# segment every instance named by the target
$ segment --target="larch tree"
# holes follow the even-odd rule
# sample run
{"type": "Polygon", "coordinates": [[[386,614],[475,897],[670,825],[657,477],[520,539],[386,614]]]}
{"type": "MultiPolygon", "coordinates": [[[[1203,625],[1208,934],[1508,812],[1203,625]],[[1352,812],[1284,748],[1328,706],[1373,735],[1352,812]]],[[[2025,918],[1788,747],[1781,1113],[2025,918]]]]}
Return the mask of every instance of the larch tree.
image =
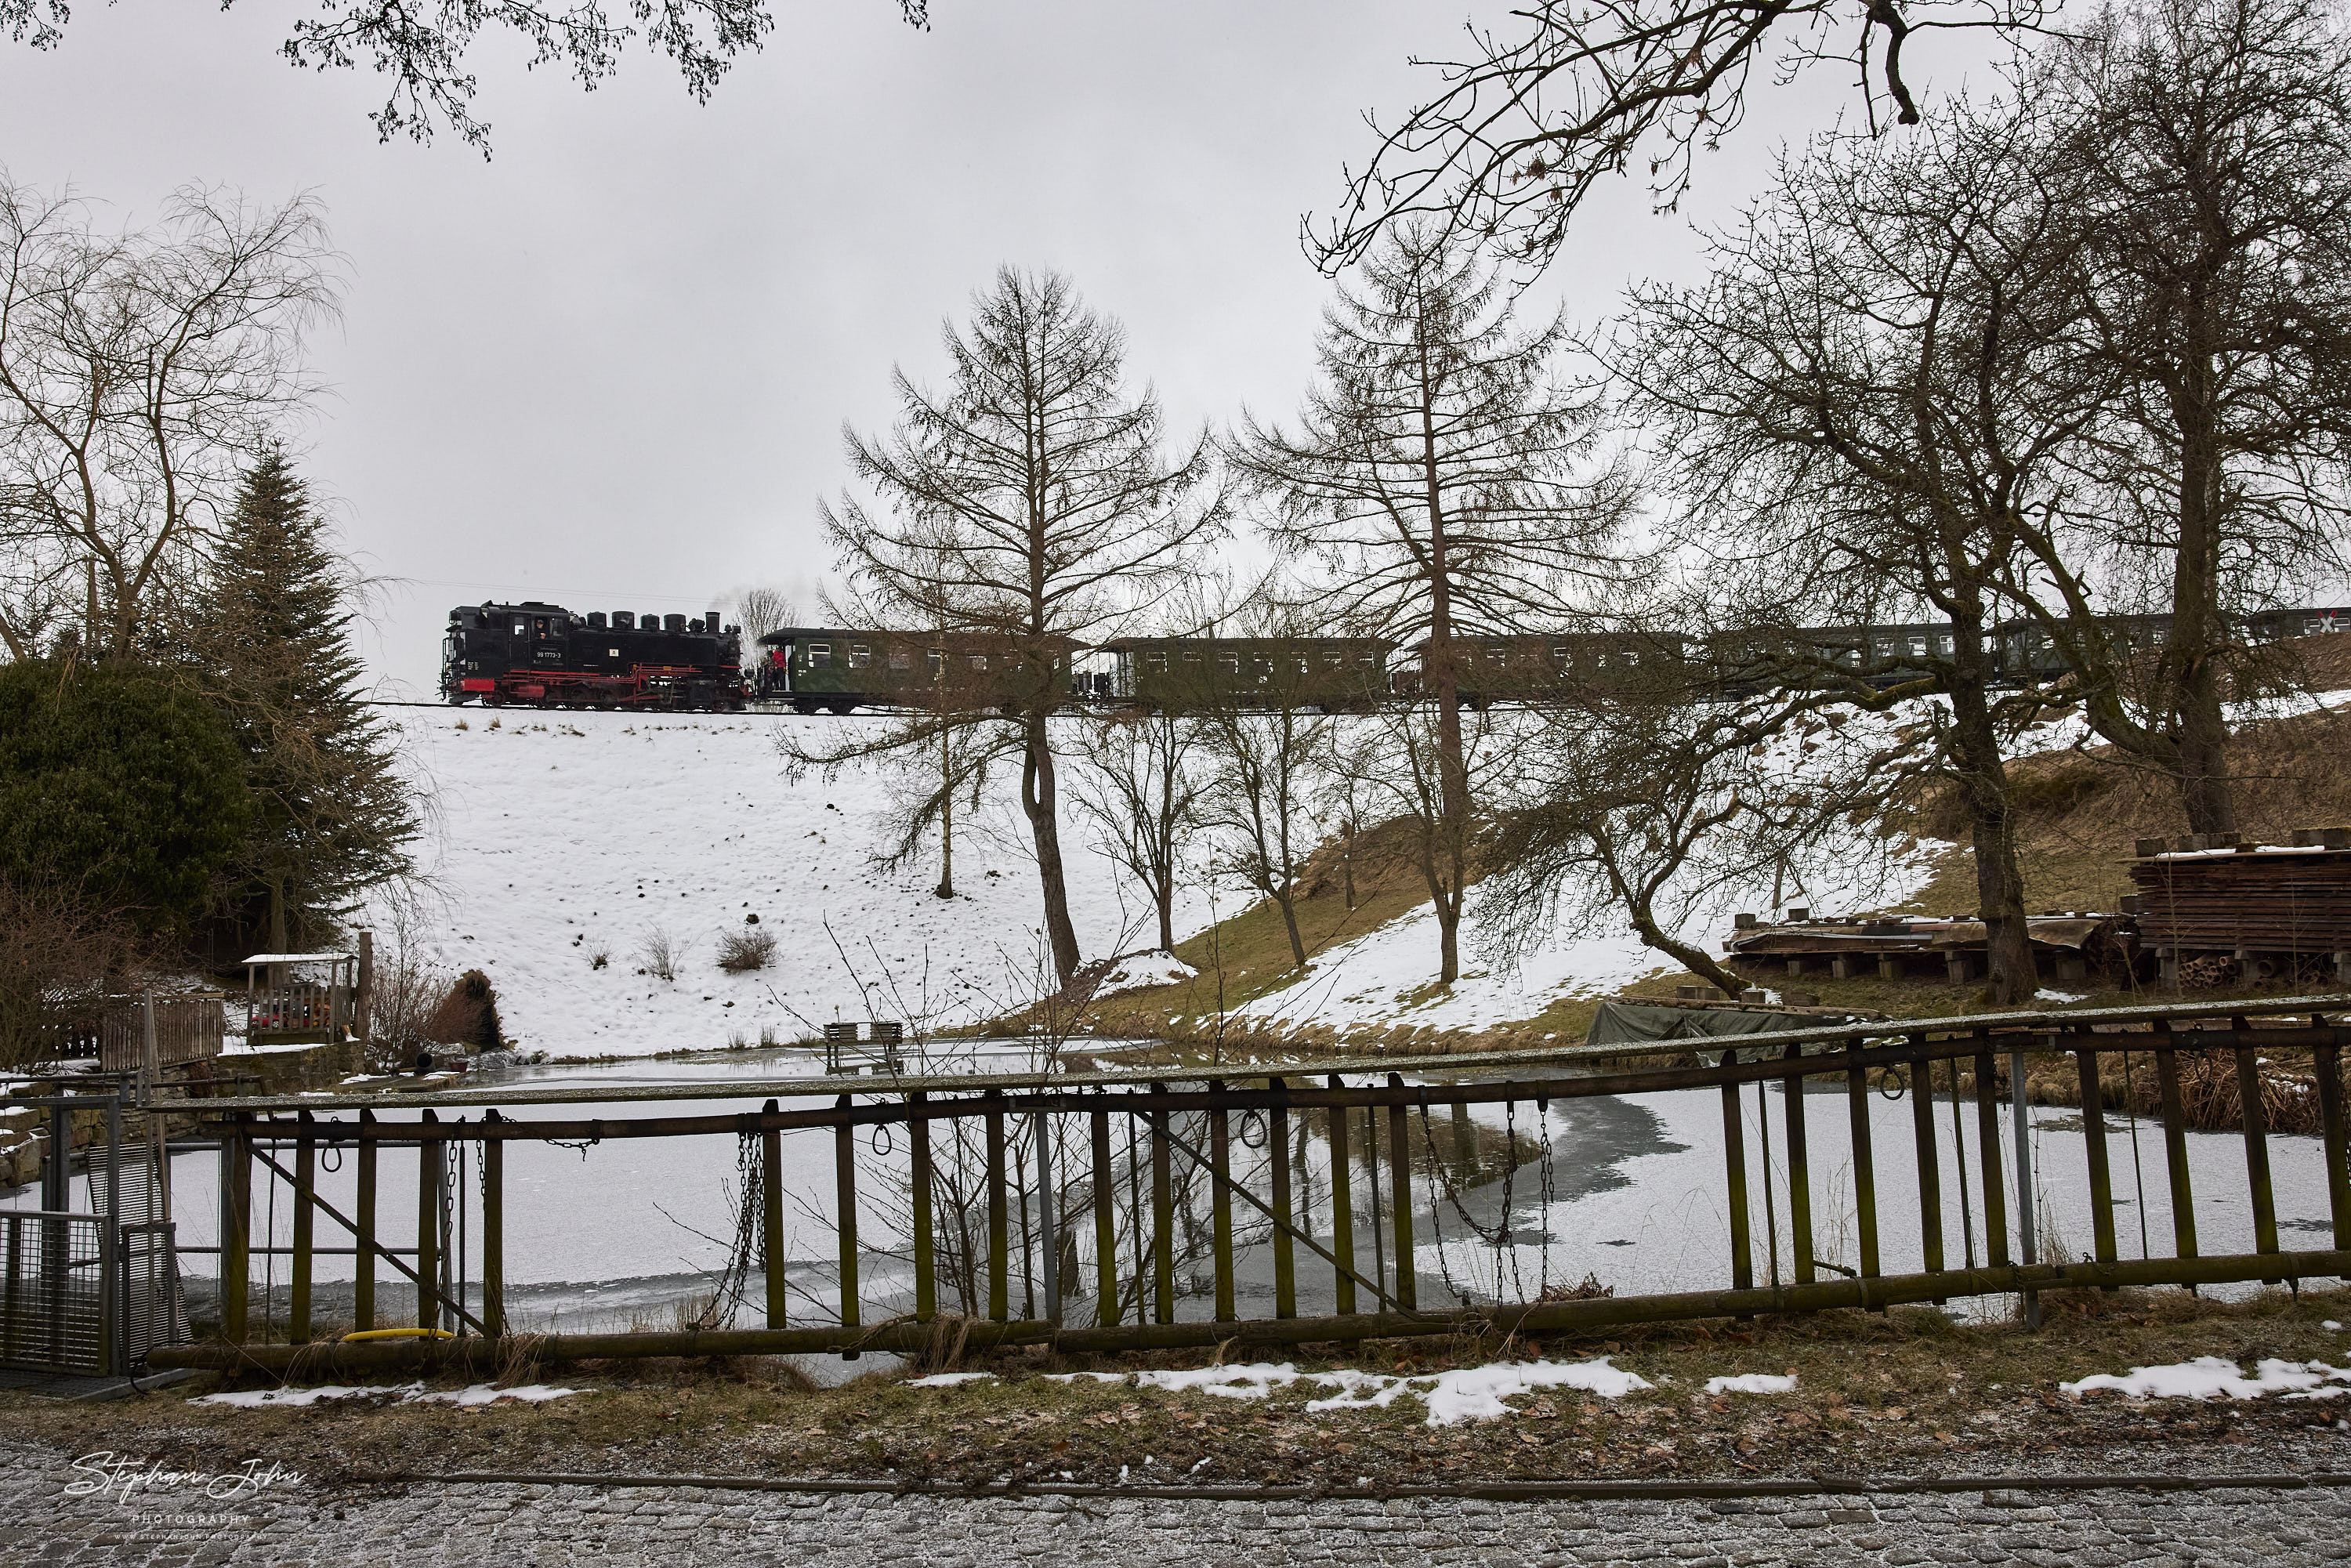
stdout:
{"type": "Polygon", "coordinates": [[[255,805],[254,822],[231,866],[224,915],[237,940],[264,939],[273,951],[329,936],[361,894],[413,874],[409,848],[419,832],[418,802],[398,768],[392,733],[366,705],[363,666],[351,639],[358,588],[349,563],[333,549],[327,519],[283,451],[272,449],[249,469],[211,553],[205,586],[190,605],[182,637],[194,676],[229,721],[255,805]]]}
{"type": "Polygon", "coordinates": [[[1442,981],[1459,977],[1458,932],[1476,808],[1461,715],[1463,666],[1480,637],[1546,630],[1563,622],[1577,593],[1617,580],[1622,567],[1613,552],[1630,509],[1623,472],[1596,455],[1596,399],[1558,373],[1568,334],[1562,319],[1522,329],[1496,274],[1470,256],[1417,230],[1398,233],[1364,261],[1358,282],[1327,310],[1318,346],[1320,374],[1294,429],[1249,420],[1229,446],[1235,470],[1272,507],[1267,528],[1279,549],[1308,571],[1322,618],[1422,647],[1422,695],[1434,704],[1432,808],[1422,819],[1426,852],[1421,856],[1437,913],[1442,981]]]}
{"type": "Polygon", "coordinates": [[[897,371],[898,422],[885,435],[845,434],[850,466],[873,499],[850,495],[821,511],[847,591],[890,626],[933,629],[993,663],[988,683],[998,734],[1019,758],[1020,800],[1039,868],[1045,937],[1060,980],[1073,978],[1082,956],[1069,909],[1061,840],[1061,784],[1051,718],[1069,698],[1071,656],[1080,643],[1150,605],[1192,568],[1199,549],[1223,528],[1224,500],[1212,485],[1213,454],[1206,432],[1168,454],[1165,417],[1155,392],[1126,387],[1124,331],[1114,320],[1086,307],[1067,277],[1005,268],[975,301],[967,327],[943,329],[951,371],[945,390],[932,391],[897,371]]]}

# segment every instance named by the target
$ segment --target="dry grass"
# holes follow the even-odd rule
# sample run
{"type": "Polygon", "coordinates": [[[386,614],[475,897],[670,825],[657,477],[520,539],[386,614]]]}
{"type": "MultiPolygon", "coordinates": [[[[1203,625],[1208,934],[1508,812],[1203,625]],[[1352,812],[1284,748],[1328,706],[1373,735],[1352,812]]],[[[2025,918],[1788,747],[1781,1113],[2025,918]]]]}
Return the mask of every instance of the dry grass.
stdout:
{"type": "Polygon", "coordinates": [[[304,1409],[246,1410],[186,1405],[183,1389],[99,1406],[56,1406],[0,1395],[0,1417],[17,1437],[77,1453],[104,1448],[215,1471],[262,1455],[326,1479],[420,1469],[877,1476],[963,1483],[1068,1474],[1075,1479],[1351,1484],[1489,1477],[1878,1472],[1937,1465],[1990,1469],[2032,1468],[2048,1455],[2118,1469],[2252,1463],[2245,1444],[2275,1446],[2296,1468],[2325,1467],[2339,1405],[2322,1401],[2128,1402],[2061,1396],[2059,1381],[2215,1354],[2248,1366],[2264,1357],[2343,1364],[2347,1339],[2322,1323],[2351,1317],[2346,1292],[2274,1293],[2231,1306],[2168,1291],[2050,1296],[2041,1333],[2010,1322],[1959,1324],[1930,1309],[1690,1324],[1549,1343],[1395,1342],[1280,1352],[1308,1372],[1338,1366],[1428,1373],[1501,1358],[1610,1356],[1654,1386],[1613,1402],[1560,1390],[1526,1399],[1513,1418],[1431,1429],[1413,1399],[1378,1409],[1309,1414],[1303,1405],[1323,1391],[1299,1385],[1261,1402],[1044,1377],[1047,1373],[1261,1359],[1243,1343],[1209,1355],[1071,1359],[1038,1349],[972,1362],[999,1379],[932,1390],[905,1387],[893,1368],[820,1390],[791,1362],[621,1364],[546,1369],[543,1375],[597,1393],[545,1406],[469,1408],[352,1401],[304,1409]],[[1795,1396],[1708,1398],[1700,1387],[1709,1375],[1794,1372],[1795,1396]]]}

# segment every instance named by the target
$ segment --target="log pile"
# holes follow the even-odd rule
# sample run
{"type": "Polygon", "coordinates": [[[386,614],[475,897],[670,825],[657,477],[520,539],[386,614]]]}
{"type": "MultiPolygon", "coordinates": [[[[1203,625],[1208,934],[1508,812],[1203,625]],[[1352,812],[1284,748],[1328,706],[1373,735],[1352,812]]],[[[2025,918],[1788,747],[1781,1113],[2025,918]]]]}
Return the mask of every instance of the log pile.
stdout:
{"type": "Polygon", "coordinates": [[[2141,940],[2156,950],[2167,967],[2199,955],[2222,955],[2283,977],[2304,960],[2318,959],[2351,974],[2351,831],[2304,829],[2288,846],[2204,839],[2141,841],[2129,870],[2138,892],[2133,900],[2141,940]]]}

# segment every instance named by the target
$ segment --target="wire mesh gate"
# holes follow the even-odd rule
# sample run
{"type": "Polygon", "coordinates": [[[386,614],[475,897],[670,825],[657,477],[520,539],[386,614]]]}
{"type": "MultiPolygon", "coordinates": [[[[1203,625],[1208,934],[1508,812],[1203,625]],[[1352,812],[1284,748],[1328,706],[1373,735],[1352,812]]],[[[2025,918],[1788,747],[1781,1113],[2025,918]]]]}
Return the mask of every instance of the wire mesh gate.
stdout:
{"type": "Polygon", "coordinates": [[[0,1209],[0,1365],[106,1376],[130,1372],[156,1347],[186,1340],[187,1321],[169,1209],[168,1168],[162,1158],[160,1126],[114,1093],[20,1098],[10,1103],[49,1112],[49,1140],[38,1209],[0,1209]],[[75,1113],[102,1115],[103,1136],[91,1138],[85,1149],[84,1209],[69,1207],[75,1113]]]}
{"type": "Polygon", "coordinates": [[[361,1267],[356,1327],[378,1327],[373,1281],[402,1275],[414,1288],[417,1326],[489,1342],[507,1333],[504,1166],[510,1145],[733,1135],[738,1143],[736,1246],[722,1282],[733,1296],[764,1295],[764,1330],[569,1336],[578,1354],[917,1349],[942,1318],[960,1318],[977,1343],[1050,1337],[1071,1348],[1113,1350],[1252,1337],[1297,1342],[1580,1325],[1933,1301],[2075,1286],[2271,1281],[2351,1275],[2351,1178],[2341,1061],[2351,997],[2279,1001],[1879,1023],[1704,1042],[1331,1064],[1315,1074],[1217,1081],[1195,1069],[882,1081],[844,1094],[838,1080],[596,1091],[474,1092],[432,1097],[212,1103],[221,1118],[223,1335],[247,1346],[252,1181],[281,1182],[295,1206],[293,1339],[308,1339],[313,1227],[320,1218],[350,1235],[361,1267]],[[1471,1107],[1503,1109],[1502,1180],[1531,1163],[1552,1183],[1547,1152],[1521,1159],[1518,1107],[1534,1107],[1548,1151],[1549,1108],[1563,1102],[1669,1091],[1718,1094],[1729,1289],[1563,1301],[1495,1268],[1492,1289],[1466,1290],[1446,1263],[1444,1224],[1498,1247],[1510,1239],[1510,1205],[1483,1219],[1464,1203],[1462,1181],[1478,1160],[1471,1107]],[[2168,1255],[2121,1256],[2101,1064],[2120,1051],[2156,1064],[2173,1232],[2168,1255]],[[2183,1060],[2232,1068],[2243,1090],[2241,1197],[2253,1251],[2214,1255],[2200,1249],[2179,1083],[2183,1060]],[[2309,1052],[2331,1246],[2283,1248],[2256,1052],[2309,1052]],[[785,1180],[780,1139],[802,1131],[831,1134],[832,1292],[823,1311],[794,1304],[785,1180]],[[2027,1126],[2026,1061],[2068,1059],[2082,1088],[2078,1155],[2027,1126]],[[410,1150],[419,1165],[413,1249],[391,1247],[375,1202],[378,1159],[410,1150]],[[2035,1205],[2053,1186],[2081,1197],[2092,1217],[2093,1251],[2076,1260],[2043,1256],[2035,1205]],[[1886,1270],[1878,1192],[1891,1159],[1916,1199],[1917,1270],[1886,1270]],[[1823,1132],[1823,1094],[1842,1101],[1853,1187],[1824,1214],[1809,1145],[1823,1132]],[[647,1117],[580,1116],[601,1099],[686,1100],[778,1091],[759,1112],[647,1117]],[[860,1281],[875,1256],[859,1228],[890,1207],[911,1288],[876,1294],[860,1281]],[[1270,1313],[1243,1320],[1235,1284],[1244,1230],[1270,1254],[1270,1313]],[[353,1150],[359,1186],[349,1215],[317,1192],[319,1150],[353,1150]],[[1870,1102],[1890,1085],[1907,1089],[1909,1149],[1880,1148],[1870,1102]],[[1331,1176],[1318,1201],[1301,1194],[1297,1155],[1311,1140],[1331,1176]],[[1855,1267],[1823,1260],[1819,1233],[1833,1223],[1852,1232],[1855,1267]],[[1301,1270],[1329,1282],[1330,1313],[1300,1313],[1301,1270]],[[1781,1088],[1777,1154],[1767,1102],[1746,1110],[1748,1086],[1781,1088]],[[1066,1300],[1092,1294],[1091,1323],[1067,1322],[1066,1300]],[[1946,1224],[1946,1183],[1961,1195],[1958,1233],[1946,1224]],[[501,1114],[549,1104],[567,1110],[555,1121],[501,1114]],[[1484,1082],[1430,1082],[1431,1074],[1497,1073],[1484,1082]],[[1183,1320],[1178,1299],[1205,1303],[1207,1317],[1183,1320]],[[1440,1150],[1437,1127],[1451,1119],[1455,1149],[1440,1150]],[[1423,1304],[1433,1284],[1460,1305],[1423,1304]],[[1715,1060],[1686,1064],[1694,1043],[1715,1060]]]}

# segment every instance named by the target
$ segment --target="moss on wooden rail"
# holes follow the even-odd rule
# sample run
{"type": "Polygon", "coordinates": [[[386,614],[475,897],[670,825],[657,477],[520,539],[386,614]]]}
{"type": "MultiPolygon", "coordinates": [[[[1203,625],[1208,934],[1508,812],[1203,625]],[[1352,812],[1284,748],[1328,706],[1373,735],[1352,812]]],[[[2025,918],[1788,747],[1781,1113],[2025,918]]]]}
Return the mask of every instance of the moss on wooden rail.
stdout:
{"type": "MultiPolygon", "coordinates": [[[[1609,1298],[1411,1314],[1394,1312],[1235,1322],[1204,1321],[1071,1329],[1040,1321],[959,1322],[969,1350],[1049,1343],[1064,1351],[1102,1353],[1205,1347],[1225,1343],[1296,1344],[1489,1333],[1569,1334],[1631,1324],[1913,1304],[1967,1296],[2065,1290],[2351,1277],[2351,1249],[1953,1270],[1766,1288],[1609,1298]]],[[[147,1359],[151,1369],[253,1370],[294,1377],[440,1370],[494,1371],[520,1357],[543,1362],[640,1357],[695,1357],[881,1351],[918,1354],[934,1345],[939,1324],[906,1318],[868,1327],[549,1335],[502,1340],[475,1337],[406,1343],[243,1345],[214,1343],[158,1348],[147,1359]]]]}

